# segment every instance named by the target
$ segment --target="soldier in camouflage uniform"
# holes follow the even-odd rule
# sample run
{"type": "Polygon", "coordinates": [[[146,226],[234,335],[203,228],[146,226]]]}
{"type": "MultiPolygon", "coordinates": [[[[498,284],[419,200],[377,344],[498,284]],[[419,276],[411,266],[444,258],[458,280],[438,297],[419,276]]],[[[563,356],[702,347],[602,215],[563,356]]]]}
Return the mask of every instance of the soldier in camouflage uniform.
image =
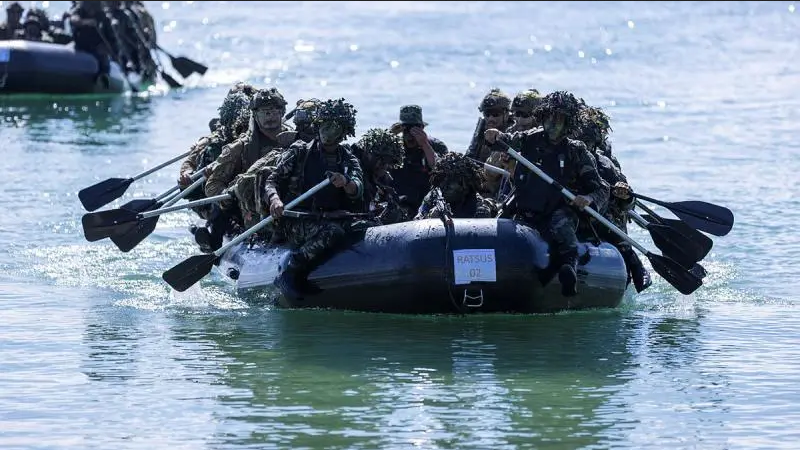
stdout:
{"type": "Polygon", "coordinates": [[[433,218],[441,218],[447,210],[453,218],[493,218],[497,210],[491,199],[485,199],[480,193],[484,179],[482,167],[462,154],[456,153],[448,153],[444,158],[440,159],[432,173],[430,181],[433,189],[425,196],[414,220],[433,218]]]}
{"type": "MultiPolygon", "coordinates": [[[[604,210],[598,211],[619,228],[627,233],[628,212],[634,207],[635,201],[631,187],[627,184],[627,179],[617,164],[604,154],[600,147],[605,140],[605,131],[610,129],[608,118],[600,108],[587,106],[581,109],[580,118],[580,129],[575,136],[584,143],[595,158],[600,176],[611,188],[607,206],[604,210]]],[[[621,238],[604,226],[596,226],[595,218],[587,217],[583,224],[597,232],[598,237],[615,245],[622,255],[628,269],[629,281],[633,281],[637,292],[641,292],[652,284],[651,276],[629,243],[621,238]]],[[[588,230],[579,230],[580,233],[588,230]]]]}
{"type": "MultiPolygon", "coordinates": [[[[579,101],[571,94],[562,90],[546,95],[535,111],[535,117],[544,127],[510,134],[491,128],[484,133],[485,140],[493,145],[493,149],[502,150],[501,146],[496,144],[496,139],[501,139],[520,151],[522,156],[540,167],[542,171],[575,194],[575,198],[570,205],[559,191],[528,170],[515,170],[514,183],[517,189],[513,206],[516,211],[515,219],[537,229],[550,243],[551,267],[557,267],[563,295],[569,297],[577,294],[577,278],[578,240],[576,234],[578,219],[575,208],[579,210],[591,205],[595,210],[603,210],[609,195],[609,187],[600,177],[593,157],[582,142],[569,138],[578,126],[579,101]]],[[[547,282],[550,278],[544,277],[543,282],[547,282]]]]}
{"type": "Polygon", "coordinates": [[[315,121],[319,136],[309,143],[298,140],[288,149],[267,179],[263,198],[269,202],[270,213],[276,220],[293,249],[285,261],[281,275],[275,280],[275,284],[287,295],[298,298],[302,295],[298,287],[311,269],[316,264],[339,244],[345,236],[349,220],[346,213],[360,210],[363,194],[363,178],[362,169],[358,160],[343,142],[346,138],[355,135],[356,110],[342,99],[328,100],[320,105],[315,121]],[[301,217],[284,216],[284,201],[289,201],[296,198],[323,180],[326,176],[331,180],[330,184],[294,209],[301,217]]]}
{"type": "MultiPolygon", "coordinates": [[[[534,110],[541,100],[541,96],[537,89],[530,89],[519,92],[514,98],[511,105],[511,112],[514,123],[507,131],[511,133],[528,130],[534,128],[538,125],[533,115],[534,110]]],[[[495,198],[500,194],[507,194],[511,184],[502,185],[502,175],[484,169],[484,175],[486,179],[485,188],[485,193],[490,196],[495,198]]],[[[505,152],[492,152],[486,162],[492,165],[506,170],[513,177],[517,162],[505,152]]]]}
{"type": "Polygon", "coordinates": [[[419,105],[406,105],[400,108],[399,121],[390,126],[390,132],[395,134],[402,133],[405,155],[402,167],[390,171],[393,179],[392,186],[400,197],[405,216],[412,217],[426,194],[430,189],[430,171],[435,167],[437,159],[441,157],[448,152],[447,147],[441,140],[428,136],[424,129],[428,124],[423,120],[422,109],[419,105]]]}
{"type": "Polygon", "coordinates": [[[351,146],[352,153],[357,156],[364,172],[364,190],[362,211],[372,213],[376,225],[380,224],[385,225],[409,220],[404,209],[400,207],[398,195],[392,187],[392,180],[389,170],[395,170],[402,167],[405,155],[403,143],[398,136],[385,129],[374,128],[367,131],[356,144],[351,146]]]}
{"type": "Polygon", "coordinates": [[[491,146],[487,145],[483,138],[484,131],[490,129],[496,129],[502,131],[506,131],[511,124],[511,117],[510,110],[512,99],[498,88],[493,88],[482,99],[478,109],[483,115],[479,120],[471,142],[467,150],[466,155],[481,162],[486,162],[492,152],[491,146]]]}
{"type": "Polygon", "coordinates": [[[0,40],[12,40],[17,39],[17,35],[22,32],[23,29],[22,20],[24,9],[17,1],[10,3],[6,8],[7,21],[0,23],[0,40]]]}
{"type": "Polygon", "coordinates": [[[296,108],[288,113],[285,117],[286,120],[293,119],[295,130],[286,131],[279,134],[277,139],[282,147],[287,147],[297,140],[301,140],[305,142],[310,142],[315,138],[316,134],[313,120],[320,103],[322,103],[317,99],[301,100],[296,103],[296,108]]]}

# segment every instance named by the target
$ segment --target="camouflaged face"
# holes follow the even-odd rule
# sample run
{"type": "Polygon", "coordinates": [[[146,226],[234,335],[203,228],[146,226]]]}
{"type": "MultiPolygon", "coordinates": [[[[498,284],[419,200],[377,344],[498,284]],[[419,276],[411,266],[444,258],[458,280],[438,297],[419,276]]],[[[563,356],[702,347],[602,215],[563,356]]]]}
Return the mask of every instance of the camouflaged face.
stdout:
{"type": "Polygon", "coordinates": [[[556,91],[545,96],[534,111],[534,116],[538,123],[544,123],[547,118],[553,114],[557,113],[561,113],[565,115],[565,129],[568,135],[572,135],[577,129],[579,125],[579,115],[581,108],[581,104],[571,93],[564,91],[556,91]]]}
{"type": "Polygon", "coordinates": [[[493,88],[482,100],[479,106],[479,111],[494,110],[500,109],[509,110],[512,100],[512,99],[498,88],[493,88]]]}
{"type": "Polygon", "coordinates": [[[273,88],[258,90],[252,98],[250,104],[250,109],[255,110],[261,108],[268,108],[285,109],[287,103],[282,95],[276,88],[272,87],[273,88]]]}
{"type": "Polygon", "coordinates": [[[227,128],[232,127],[236,120],[243,114],[250,115],[250,108],[249,108],[251,99],[249,99],[245,93],[240,91],[241,92],[235,92],[226,96],[218,110],[221,125],[227,128]]]}
{"type": "Polygon", "coordinates": [[[432,186],[442,187],[451,180],[456,179],[462,181],[467,186],[478,192],[485,181],[483,171],[481,166],[464,155],[459,153],[449,152],[437,162],[435,167],[430,176],[430,182],[432,186]]]}
{"type": "Polygon", "coordinates": [[[589,147],[593,148],[598,145],[604,140],[611,128],[609,124],[609,118],[602,109],[597,107],[586,106],[580,109],[578,117],[578,126],[573,135],[573,137],[582,141],[589,147]]]}
{"type": "Polygon", "coordinates": [[[394,169],[402,167],[405,154],[402,139],[396,135],[389,132],[388,130],[379,128],[374,128],[367,131],[361,138],[358,143],[358,147],[362,149],[365,155],[370,155],[374,158],[382,160],[390,169],[394,169]]]}
{"type": "Polygon", "coordinates": [[[529,89],[518,93],[515,97],[511,105],[511,111],[522,111],[532,113],[541,101],[542,95],[535,89],[529,89]]]}
{"type": "Polygon", "coordinates": [[[332,121],[336,122],[342,127],[343,133],[343,137],[355,136],[356,116],[357,110],[350,104],[345,102],[344,97],[337,100],[329,99],[321,104],[314,119],[314,123],[318,126],[325,122],[332,121]]]}

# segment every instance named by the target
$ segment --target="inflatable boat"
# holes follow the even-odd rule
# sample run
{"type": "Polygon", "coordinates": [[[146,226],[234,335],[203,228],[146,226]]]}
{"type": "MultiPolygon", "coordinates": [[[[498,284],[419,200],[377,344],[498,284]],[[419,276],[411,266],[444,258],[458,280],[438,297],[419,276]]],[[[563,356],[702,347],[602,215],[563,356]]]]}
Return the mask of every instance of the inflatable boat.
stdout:
{"type": "Polygon", "coordinates": [[[71,43],[67,45],[20,40],[0,41],[0,94],[119,94],[127,92],[144,90],[155,80],[134,80],[137,76],[132,74],[127,78],[118,64],[111,61],[109,74],[97,77],[98,65],[96,58],[87,53],[75,50],[71,43]]]}
{"type": "MultiPolygon", "coordinates": [[[[277,305],[289,308],[317,308],[405,314],[488,313],[534,313],[593,308],[612,308],[619,305],[627,288],[626,266],[618,250],[611,244],[581,243],[578,270],[578,296],[563,298],[557,276],[548,267],[548,246],[537,231],[509,219],[453,219],[450,223],[436,218],[372,227],[352,235],[344,247],[309,273],[309,293],[301,299],[292,299],[280,294],[277,305]]],[[[289,252],[287,246],[265,246],[242,243],[221,255],[217,269],[238,291],[277,290],[273,285],[289,252]]]]}

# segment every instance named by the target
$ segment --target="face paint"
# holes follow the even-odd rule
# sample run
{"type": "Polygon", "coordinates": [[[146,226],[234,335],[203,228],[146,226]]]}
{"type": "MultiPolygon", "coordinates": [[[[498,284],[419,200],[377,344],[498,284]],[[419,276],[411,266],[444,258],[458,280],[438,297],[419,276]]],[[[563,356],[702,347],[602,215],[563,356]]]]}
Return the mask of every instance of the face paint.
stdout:
{"type": "Polygon", "coordinates": [[[262,131],[280,129],[283,112],[282,110],[273,108],[260,108],[253,112],[257,124],[262,131]]]}
{"type": "Polygon", "coordinates": [[[319,133],[320,139],[323,145],[332,145],[338,143],[342,133],[342,128],[339,123],[330,121],[320,124],[319,129],[319,133]]]}
{"type": "Polygon", "coordinates": [[[454,180],[448,180],[441,188],[442,194],[448,203],[460,203],[467,189],[458,181],[454,180]]]}
{"type": "Polygon", "coordinates": [[[509,113],[508,110],[486,110],[483,115],[486,121],[486,125],[487,129],[491,128],[500,129],[504,129],[509,117],[509,113]]]}
{"type": "Polygon", "coordinates": [[[543,124],[544,131],[547,133],[549,139],[554,142],[558,141],[563,137],[563,133],[565,128],[566,118],[563,113],[556,113],[548,116],[545,120],[543,124]]]}

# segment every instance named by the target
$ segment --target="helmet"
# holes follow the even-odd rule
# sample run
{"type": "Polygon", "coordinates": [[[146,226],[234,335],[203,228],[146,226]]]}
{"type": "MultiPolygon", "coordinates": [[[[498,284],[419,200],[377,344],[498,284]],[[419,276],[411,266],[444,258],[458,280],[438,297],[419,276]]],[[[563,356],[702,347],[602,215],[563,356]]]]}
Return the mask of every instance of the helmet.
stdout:
{"type": "Polygon", "coordinates": [[[374,128],[369,130],[362,136],[357,145],[361,150],[363,155],[370,155],[385,162],[389,169],[396,169],[402,167],[405,154],[403,143],[401,138],[388,130],[379,128],[374,128]]]}
{"type": "Polygon", "coordinates": [[[321,101],[315,98],[307,100],[298,100],[295,109],[288,113],[285,118],[288,119],[294,117],[293,123],[298,126],[313,124],[314,117],[321,103],[321,101]]]}
{"type": "Polygon", "coordinates": [[[463,154],[454,152],[447,152],[436,164],[431,173],[430,180],[431,185],[441,187],[449,181],[455,178],[465,182],[465,185],[479,192],[485,180],[482,168],[479,164],[467,157],[463,154]]]}
{"type": "Polygon", "coordinates": [[[608,117],[602,109],[598,107],[584,106],[580,111],[578,119],[579,121],[579,126],[575,133],[575,137],[585,143],[591,148],[600,144],[611,129],[608,117]]]}
{"type": "Polygon", "coordinates": [[[531,113],[541,101],[541,95],[537,89],[528,89],[520,92],[515,96],[511,105],[511,110],[515,112],[520,111],[531,113]]]}
{"type": "Polygon", "coordinates": [[[541,102],[534,111],[534,117],[538,123],[544,123],[545,119],[552,114],[557,113],[561,113],[565,115],[565,128],[569,136],[578,128],[579,122],[578,116],[581,109],[581,105],[574,95],[565,91],[557,91],[549,94],[543,98],[541,102]]]}
{"type": "Polygon", "coordinates": [[[235,121],[243,114],[250,114],[249,106],[251,105],[251,101],[244,92],[239,91],[237,92],[229,93],[223,101],[218,110],[220,121],[220,125],[228,128],[232,127],[235,121]]]}
{"type": "Polygon", "coordinates": [[[250,102],[250,109],[255,110],[261,108],[271,108],[285,109],[287,103],[284,98],[276,88],[272,87],[273,88],[258,90],[252,98],[250,102]]]}
{"type": "Polygon", "coordinates": [[[484,96],[478,108],[480,112],[493,109],[502,109],[509,110],[511,103],[511,99],[508,95],[504,93],[498,88],[493,88],[489,93],[484,96]]]}
{"type": "Polygon", "coordinates": [[[342,127],[344,137],[351,136],[355,136],[355,132],[356,120],[355,116],[358,111],[350,104],[345,102],[344,97],[337,100],[329,99],[321,104],[314,119],[314,124],[319,125],[325,122],[332,121],[337,122],[342,127]]]}

